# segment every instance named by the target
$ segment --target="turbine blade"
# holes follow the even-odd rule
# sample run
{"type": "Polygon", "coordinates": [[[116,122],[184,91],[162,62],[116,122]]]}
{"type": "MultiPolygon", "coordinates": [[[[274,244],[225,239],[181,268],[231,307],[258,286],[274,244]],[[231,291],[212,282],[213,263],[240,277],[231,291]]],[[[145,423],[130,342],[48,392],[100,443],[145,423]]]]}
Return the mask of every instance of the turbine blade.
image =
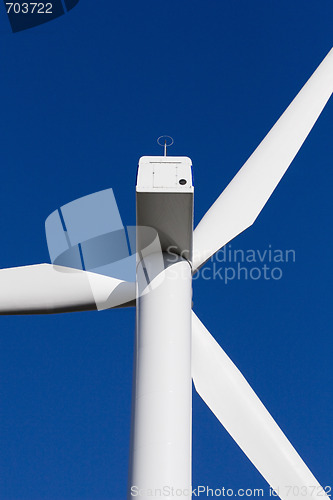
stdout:
{"type": "Polygon", "coordinates": [[[282,500],[299,499],[300,494],[304,500],[329,500],[325,492],[269,413],[240,372],[193,312],[192,319],[192,376],[196,390],[211,410],[257,469],[282,500]]]}
{"type": "Polygon", "coordinates": [[[46,264],[34,265],[0,270],[0,315],[29,314],[44,314],[103,309],[132,305],[135,300],[135,283],[129,283],[113,278],[93,273],[61,266],[46,264]]]}
{"type": "Polygon", "coordinates": [[[268,134],[205,215],[194,231],[193,256],[193,269],[196,270],[218,250],[247,228],[254,222],[284,174],[299,150],[331,95],[333,90],[333,49],[332,49],[268,134]]]}

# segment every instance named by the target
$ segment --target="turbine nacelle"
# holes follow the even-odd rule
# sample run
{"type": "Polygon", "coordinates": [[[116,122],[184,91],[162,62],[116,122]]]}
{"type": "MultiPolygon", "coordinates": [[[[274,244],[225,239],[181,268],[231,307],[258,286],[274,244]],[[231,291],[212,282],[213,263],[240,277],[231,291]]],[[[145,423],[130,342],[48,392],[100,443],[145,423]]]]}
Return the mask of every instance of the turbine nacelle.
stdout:
{"type": "Polygon", "coordinates": [[[139,252],[147,246],[145,241],[140,232],[140,227],[150,227],[156,230],[160,243],[162,252],[169,252],[171,247],[173,252],[180,255],[188,261],[192,261],[193,208],[193,199],[194,191],[192,177],[192,163],[189,157],[144,156],[139,161],[136,190],[137,212],[137,248],[139,252]]]}

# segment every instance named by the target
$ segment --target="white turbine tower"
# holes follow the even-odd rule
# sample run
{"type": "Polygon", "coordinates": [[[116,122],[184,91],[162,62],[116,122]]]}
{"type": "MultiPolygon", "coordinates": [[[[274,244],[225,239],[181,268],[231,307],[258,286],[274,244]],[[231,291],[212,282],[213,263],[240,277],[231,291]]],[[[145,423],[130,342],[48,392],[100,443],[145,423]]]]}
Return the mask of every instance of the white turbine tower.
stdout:
{"type": "Polygon", "coordinates": [[[259,146],[209,210],[193,233],[193,192],[191,162],[187,157],[144,157],[140,159],[137,180],[137,251],[138,259],[136,284],[103,275],[56,265],[45,264],[0,270],[0,314],[33,314],[78,311],[136,305],[137,309],[130,475],[128,497],[152,498],[151,493],[167,487],[178,498],[191,498],[191,382],[193,378],[196,390],[250,460],[282,500],[288,500],[300,496],[310,500],[328,498],[316,479],[236,367],[191,310],[191,276],[217,251],[254,222],[306,138],[331,95],[333,90],[333,48],[259,146]],[[148,240],[142,226],[152,227],[157,233],[160,247],[148,240]]]}

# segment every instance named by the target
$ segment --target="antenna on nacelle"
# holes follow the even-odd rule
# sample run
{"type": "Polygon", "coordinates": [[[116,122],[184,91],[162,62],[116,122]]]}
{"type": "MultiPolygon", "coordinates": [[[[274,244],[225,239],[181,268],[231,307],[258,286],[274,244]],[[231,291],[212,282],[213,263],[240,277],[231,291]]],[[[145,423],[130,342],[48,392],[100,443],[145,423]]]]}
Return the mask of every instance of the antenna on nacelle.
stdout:
{"type": "Polygon", "coordinates": [[[161,135],[157,140],[157,142],[160,146],[164,147],[164,155],[166,158],[167,154],[167,147],[169,147],[173,145],[174,143],[174,141],[172,137],[166,135],[161,135]]]}

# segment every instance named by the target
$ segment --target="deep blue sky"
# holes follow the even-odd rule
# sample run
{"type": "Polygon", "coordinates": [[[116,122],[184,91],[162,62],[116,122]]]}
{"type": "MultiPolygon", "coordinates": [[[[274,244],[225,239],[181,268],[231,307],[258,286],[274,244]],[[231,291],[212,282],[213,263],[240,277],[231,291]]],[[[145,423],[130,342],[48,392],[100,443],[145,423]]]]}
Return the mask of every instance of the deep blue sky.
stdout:
{"type": "MultiPolygon", "coordinates": [[[[195,218],[197,222],[262,139],[332,46],[333,3],[329,0],[230,1],[214,0],[130,1],[82,0],[70,13],[43,26],[12,35],[4,8],[0,3],[1,125],[1,228],[0,267],[9,267],[49,261],[44,231],[45,218],[56,208],[81,196],[112,186],[125,224],[135,224],[135,178],[139,156],[162,153],[155,140],[161,134],[173,135],[175,144],[170,154],[192,157],[195,183],[195,218]]],[[[244,374],[322,485],[333,485],[332,378],[331,363],[333,342],[332,277],[333,101],[330,101],[295,161],[254,226],[232,242],[232,248],[264,248],[295,249],[297,262],[284,265],[281,281],[196,281],[194,287],[194,310],[244,374]]],[[[126,498],[129,439],[133,339],[135,309],[39,317],[0,317],[0,500],[118,500],[126,498]]],[[[193,485],[268,488],[267,484],[195,393],[193,403],[193,485]]]]}

